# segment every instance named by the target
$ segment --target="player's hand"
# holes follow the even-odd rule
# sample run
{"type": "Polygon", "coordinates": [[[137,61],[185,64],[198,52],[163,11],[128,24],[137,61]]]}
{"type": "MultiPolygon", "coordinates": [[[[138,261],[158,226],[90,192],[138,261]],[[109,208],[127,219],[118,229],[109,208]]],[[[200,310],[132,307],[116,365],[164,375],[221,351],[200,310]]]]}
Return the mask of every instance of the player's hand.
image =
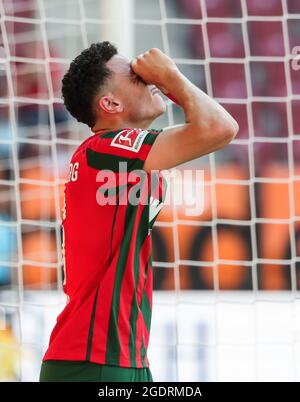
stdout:
{"type": "Polygon", "coordinates": [[[131,67],[135,73],[141,77],[146,84],[153,84],[157,86],[162,92],[168,92],[166,89],[167,84],[170,79],[172,74],[174,71],[179,73],[179,70],[174,61],[160,50],[161,49],[155,48],[151,48],[151,49],[132,60],[131,67]]]}

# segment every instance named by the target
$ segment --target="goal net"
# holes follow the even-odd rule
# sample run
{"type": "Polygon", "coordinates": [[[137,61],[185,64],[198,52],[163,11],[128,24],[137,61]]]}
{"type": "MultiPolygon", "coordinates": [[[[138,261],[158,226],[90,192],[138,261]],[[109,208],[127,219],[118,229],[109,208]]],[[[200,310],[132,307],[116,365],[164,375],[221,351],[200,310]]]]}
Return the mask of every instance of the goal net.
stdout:
{"type": "MultiPolygon", "coordinates": [[[[296,381],[300,379],[300,107],[300,0],[0,0],[0,381],[37,381],[41,360],[57,315],[64,306],[65,297],[62,291],[61,214],[63,189],[70,157],[78,145],[90,135],[89,129],[73,120],[63,106],[60,90],[61,79],[72,59],[91,43],[106,40],[115,43],[121,53],[131,58],[153,47],[158,47],[172,57],[182,72],[194,83],[221,103],[238,121],[240,130],[233,142],[221,150],[181,166],[179,170],[204,171],[204,205],[197,214],[188,214],[186,203],[165,205],[153,230],[154,297],[149,353],[151,370],[155,381],[296,381]]],[[[156,129],[184,122],[183,110],[166,97],[167,112],[152,124],[156,129]]]]}

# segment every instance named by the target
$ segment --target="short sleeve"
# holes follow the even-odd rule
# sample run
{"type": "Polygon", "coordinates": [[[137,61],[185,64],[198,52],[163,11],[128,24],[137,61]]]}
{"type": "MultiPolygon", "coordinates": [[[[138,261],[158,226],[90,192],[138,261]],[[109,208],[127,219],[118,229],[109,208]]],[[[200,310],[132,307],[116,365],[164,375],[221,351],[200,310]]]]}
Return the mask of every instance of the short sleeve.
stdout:
{"type": "Polygon", "coordinates": [[[163,130],[149,129],[140,129],[124,128],[126,129],[106,133],[96,136],[95,141],[89,144],[86,150],[87,164],[90,167],[98,170],[107,169],[118,173],[120,167],[120,163],[126,163],[126,167],[128,172],[138,169],[142,169],[148,154],[156,139],[163,130]]]}

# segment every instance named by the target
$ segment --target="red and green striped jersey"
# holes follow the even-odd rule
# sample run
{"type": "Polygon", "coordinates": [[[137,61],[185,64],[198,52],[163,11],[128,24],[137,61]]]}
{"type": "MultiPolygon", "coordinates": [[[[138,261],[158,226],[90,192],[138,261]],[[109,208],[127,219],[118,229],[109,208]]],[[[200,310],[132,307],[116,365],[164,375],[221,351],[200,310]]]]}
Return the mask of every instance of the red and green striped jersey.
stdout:
{"type": "Polygon", "coordinates": [[[151,322],[152,304],[153,276],[151,254],[151,229],[157,215],[161,209],[166,190],[166,182],[161,173],[151,174],[142,171],[143,175],[136,170],[142,168],[151,147],[162,130],[125,129],[95,134],[80,145],[71,159],[69,179],[65,186],[65,207],[63,213],[63,250],[65,277],[64,290],[68,297],[68,302],[58,317],[50,338],[49,346],[43,360],[76,360],[127,367],[150,367],[147,355],[151,322]],[[139,196],[139,202],[132,202],[129,193],[139,196]]]}

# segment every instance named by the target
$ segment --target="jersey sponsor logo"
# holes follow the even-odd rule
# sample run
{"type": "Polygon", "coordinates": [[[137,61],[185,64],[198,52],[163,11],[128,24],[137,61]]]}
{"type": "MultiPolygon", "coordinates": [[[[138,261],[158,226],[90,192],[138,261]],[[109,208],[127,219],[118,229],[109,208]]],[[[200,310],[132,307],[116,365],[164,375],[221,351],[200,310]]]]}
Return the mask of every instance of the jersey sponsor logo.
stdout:
{"type": "Polygon", "coordinates": [[[139,151],[142,145],[144,139],[148,133],[148,131],[147,130],[137,129],[134,129],[130,130],[122,130],[118,135],[114,137],[110,145],[116,147],[122,148],[130,151],[137,152],[139,151]]]}

